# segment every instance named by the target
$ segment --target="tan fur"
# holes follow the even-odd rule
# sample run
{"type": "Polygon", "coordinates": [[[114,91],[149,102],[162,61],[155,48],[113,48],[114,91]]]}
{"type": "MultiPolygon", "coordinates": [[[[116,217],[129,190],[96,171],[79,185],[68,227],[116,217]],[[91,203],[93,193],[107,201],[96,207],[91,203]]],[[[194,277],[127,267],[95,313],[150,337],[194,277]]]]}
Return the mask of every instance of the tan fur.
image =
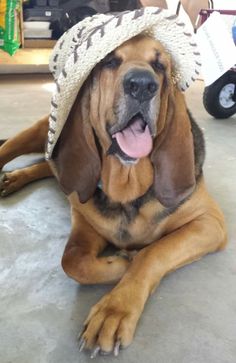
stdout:
{"type": "Polygon", "coordinates": [[[103,166],[101,176],[102,184],[104,193],[111,198],[114,202],[126,203],[133,200],[146,193],[148,189],[149,189],[153,182],[153,169],[149,158],[145,158],[141,159],[137,165],[125,166],[125,168],[115,156],[109,156],[103,159],[103,166]]]}
{"type": "MultiPolygon", "coordinates": [[[[69,198],[72,214],[72,231],[62,259],[62,266],[68,275],[82,284],[107,283],[117,282],[116,286],[93,307],[86,321],[81,343],[88,348],[99,346],[103,351],[111,352],[117,341],[124,347],[131,343],[136,326],[148,297],[166,274],[207,254],[222,249],[226,245],[227,237],[223,214],[206,190],[203,177],[197,184],[189,198],[171,214],[158,221],[165,208],[157,199],[152,197],[141,206],[136,216],[129,223],[127,217],[132,207],[130,202],[144,195],[157,178],[159,184],[164,183],[172,189],[173,184],[178,186],[176,193],[188,193],[191,186],[194,171],[193,142],[185,102],[183,96],[172,83],[170,58],[161,45],[146,37],[137,37],[118,48],[116,54],[124,61],[118,70],[94,70],[90,80],[80,94],[69,117],[70,121],[63,130],[57,151],[57,162],[53,163],[59,182],[63,179],[65,185],[72,189],[69,198]],[[163,75],[159,74],[155,76],[160,86],[159,95],[160,107],[156,125],[156,134],[152,156],[141,159],[136,165],[124,165],[114,156],[106,155],[111,142],[106,127],[108,122],[115,122],[113,105],[118,99],[122,103],[121,79],[126,71],[134,65],[151,70],[150,61],[153,59],[156,47],[160,53],[161,60],[165,63],[168,81],[165,87],[163,75]],[[96,185],[98,172],[101,176],[103,190],[112,203],[120,203],[123,209],[122,213],[111,216],[98,209],[95,199],[91,198],[85,203],[80,202],[77,190],[86,190],[87,196],[96,185]],[[137,254],[128,259],[121,256],[99,257],[101,253],[110,241],[120,249],[138,249],[137,254]],[[90,155],[97,170],[88,170],[87,154],[84,154],[84,147],[79,148],[79,143],[84,143],[90,155]],[[97,154],[92,127],[101,145],[101,162],[97,154]],[[77,147],[72,164],[70,150],[76,142],[77,147]],[[74,174],[77,164],[77,157],[80,158],[78,171],[74,174]],[[94,184],[88,187],[92,179],[94,184]],[[83,180],[87,174],[88,179],[83,180]]],[[[5,143],[0,149],[0,166],[4,166],[12,158],[24,153],[42,151],[46,138],[48,121],[46,117],[38,124],[5,143]]],[[[43,164],[27,168],[27,178],[24,170],[15,172],[12,175],[25,180],[18,187],[34,179],[50,175],[48,167],[43,164]]],[[[0,184],[0,191],[8,190],[3,180],[0,184]]],[[[7,174],[7,180],[11,179],[11,174],[7,174]]]]}

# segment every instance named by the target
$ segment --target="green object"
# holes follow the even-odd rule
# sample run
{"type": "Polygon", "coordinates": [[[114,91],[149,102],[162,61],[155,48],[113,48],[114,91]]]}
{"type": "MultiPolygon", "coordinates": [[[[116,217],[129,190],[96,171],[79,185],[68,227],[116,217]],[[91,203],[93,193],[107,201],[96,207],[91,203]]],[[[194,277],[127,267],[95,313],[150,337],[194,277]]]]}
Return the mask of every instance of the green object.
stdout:
{"type": "Polygon", "coordinates": [[[21,0],[0,0],[0,49],[1,49],[7,52],[12,56],[20,46],[20,22],[21,0]]]}

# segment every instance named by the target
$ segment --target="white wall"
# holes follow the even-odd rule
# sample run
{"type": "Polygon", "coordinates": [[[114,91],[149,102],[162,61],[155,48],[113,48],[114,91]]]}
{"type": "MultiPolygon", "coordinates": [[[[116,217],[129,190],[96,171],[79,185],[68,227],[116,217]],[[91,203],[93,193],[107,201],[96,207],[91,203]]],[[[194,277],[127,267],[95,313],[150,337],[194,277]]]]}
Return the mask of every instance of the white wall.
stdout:
{"type": "MultiPolygon", "coordinates": [[[[214,8],[217,9],[227,9],[236,10],[236,0],[213,0],[214,2],[214,8]]],[[[178,1],[179,0],[167,0],[168,6],[171,10],[175,11],[177,7],[178,1]]],[[[196,1],[198,0],[194,0],[196,1]]]]}
{"type": "Polygon", "coordinates": [[[215,9],[227,9],[236,10],[236,0],[214,0],[214,5],[215,9]]]}

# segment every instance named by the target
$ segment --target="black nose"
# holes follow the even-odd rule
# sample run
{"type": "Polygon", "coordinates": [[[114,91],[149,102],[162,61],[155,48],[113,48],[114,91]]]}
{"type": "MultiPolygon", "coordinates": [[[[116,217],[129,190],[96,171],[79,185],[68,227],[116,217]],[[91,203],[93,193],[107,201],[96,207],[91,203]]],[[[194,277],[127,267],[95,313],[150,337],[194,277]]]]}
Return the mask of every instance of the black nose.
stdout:
{"type": "Polygon", "coordinates": [[[158,89],[158,85],[153,76],[152,73],[147,70],[143,70],[136,69],[129,71],[125,76],[123,82],[124,90],[125,94],[127,94],[138,100],[140,102],[147,101],[153,98],[155,95],[158,89]]]}

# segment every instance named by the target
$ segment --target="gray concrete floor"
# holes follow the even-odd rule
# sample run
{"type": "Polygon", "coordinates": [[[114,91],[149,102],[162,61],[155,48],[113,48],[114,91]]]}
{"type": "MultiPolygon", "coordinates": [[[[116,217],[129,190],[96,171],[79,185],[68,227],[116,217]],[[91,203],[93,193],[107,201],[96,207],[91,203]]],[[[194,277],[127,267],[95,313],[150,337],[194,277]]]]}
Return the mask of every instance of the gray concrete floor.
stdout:
{"type": "MultiPolygon", "coordinates": [[[[112,288],[108,286],[81,287],[65,275],[60,266],[60,260],[70,229],[69,207],[66,198],[59,189],[55,180],[50,179],[36,182],[0,202],[0,363],[83,363],[91,360],[86,353],[79,354],[76,337],[90,308],[103,294],[112,288]]],[[[221,205],[226,217],[229,234],[229,247],[223,252],[209,255],[197,262],[181,269],[165,278],[146,306],[145,311],[140,321],[133,344],[117,358],[109,357],[98,357],[97,362],[166,363],[236,363],[236,207],[235,203],[236,187],[236,117],[226,120],[214,120],[204,110],[201,101],[203,82],[198,82],[186,93],[190,109],[204,131],[207,145],[207,158],[205,166],[205,174],[208,188],[221,205]]],[[[50,79],[45,76],[9,79],[8,75],[0,78],[0,139],[10,136],[47,112],[50,100],[50,93],[47,89],[50,79]]],[[[28,163],[32,159],[27,157],[18,159],[5,168],[10,170],[28,163]]]]}

